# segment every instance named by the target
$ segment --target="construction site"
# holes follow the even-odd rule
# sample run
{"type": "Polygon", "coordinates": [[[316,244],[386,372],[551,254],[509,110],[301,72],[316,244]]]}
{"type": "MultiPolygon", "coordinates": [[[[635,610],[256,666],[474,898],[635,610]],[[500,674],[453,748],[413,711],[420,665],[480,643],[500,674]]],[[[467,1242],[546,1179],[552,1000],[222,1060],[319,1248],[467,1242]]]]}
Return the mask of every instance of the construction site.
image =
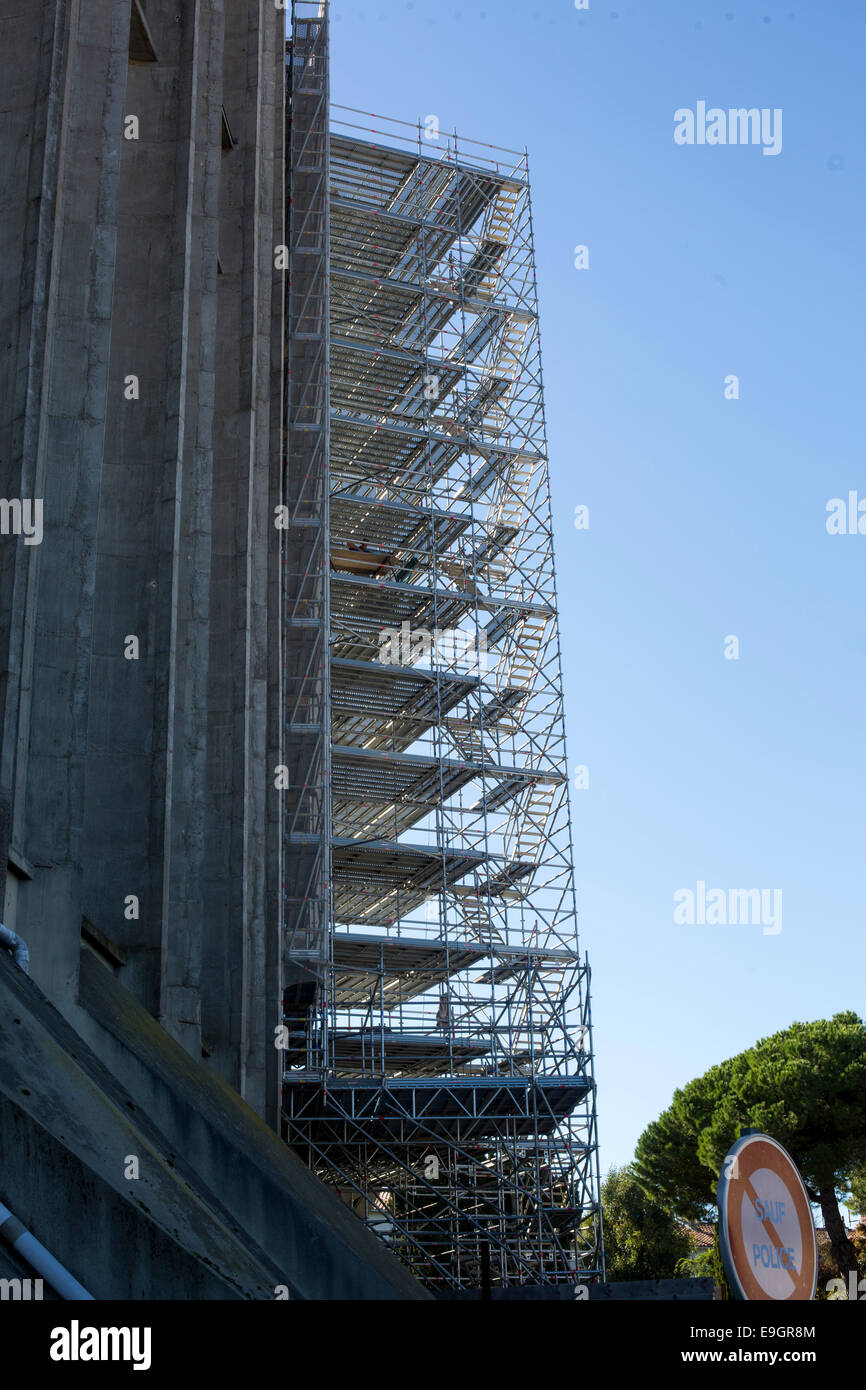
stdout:
{"type": "MultiPolygon", "coordinates": [[[[749,27],[733,13],[697,23],[686,5],[618,18],[588,5],[355,5],[318,0],[0,0],[0,961],[0,1302],[96,1302],[92,1321],[47,1308],[24,1329],[41,1360],[132,1361],[135,1369],[221,1370],[226,1347],[251,1343],[224,1305],[256,1302],[256,1365],[286,1368],[286,1347],[317,1332],[314,1303],[356,1305],[360,1336],[373,1327],[371,1304],[511,1303],[524,1303],[856,1300],[859,1247],[844,1222],[862,1199],[862,1020],[851,1012],[749,1042],[748,965],[679,910],[667,922],[666,870],[704,885],[708,860],[742,846],[743,881],[788,882],[774,839],[765,879],[736,779],[692,837],[682,818],[712,728],[746,767],[791,763],[771,684],[753,707],[706,663],[723,588],[745,624],[755,588],[706,555],[726,555],[766,458],[751,416],[679,350],[703,325],[742,335],[743,286],[759,296],[765,279],[740,257],[725,309],[713,290],[718,208],[746,210],[776,256],[780,199],[805,188],[825,227],[822,162],[844,200],[843,157],[792,144],[787,163],[680,149],[681,94],[711,52],[740,63],[749,27]],[[609,1056],[602,1130],[617,1159],[602,1184],[589,939],[633,1028],[609,1056]],[[687,1033],[698,1017],[707,1073],[690,1081],[675,1048],[646,1082],[631,1056],[664,995],[687,1033]],[[622,662],[658,616],[661,592],[671,625],[645,654],[661,695],[680,680],[694,718],[621,679],[622,662]],[[716,499],[723,478],[727,505],[699,544],[670,530],[684,479],[716,499]],[[796,1116],[780,1083],[816,1037],[840,1078],[836,1111],[807,1066],[796,1116]],[[584,543],[566,514],[578,485],[620,530],[584,543]],[[669,786],[635,776],[633,752],[641,729],[660,730],[669,786]],[[660,273],[642,277],[633,184],[651,210],[660,273]],[[598,596],[560,625],[556,545],[563,515],[562,586],[598,596]],[[711,1018],[692,984],[721,961],[730,972],[711,1018]],[[669,92],[673,139],[642,108],[669,92]],[[669,449],[671,380],[690,391],[669,449]],[[606,279],[573,274],[589,268],[586,234],[607,258],[606,279]],[[832,1143],[813,1143],[812,1104],[835,1125],[832,1143]],[[579,766],[565,742],[568,709],[579,717],[579,766]],[[583,761],[606,768],[593,802],[583,761]],[[541,333],[550,347],[548,436],[541,333]],[[668,229],[703,226],[688,246],[668,229]]],[[[798,50],[809,107],[820,33],[751,16],[771,76],[798,50]]],[[[693,1351],[710,1318],[682,1312],[675,1361],[743,1353],[693,1351]]],[[[845,720],[853,677],[826,686],[826,717],[845,720]]],[[[777,275],[756,322],[763,333],[781,302],[777,275]]],[[[792,1007],[786,971],[765,1015],[792,1007]]],[[[835,294],[851,300],[842,237],[835,294]]],[[[767,609],[779,652],[785,631],[776,601],[767,609]]],[[[774,429],[786,371],[768,396],[774,429]]],[[[770,950],[800,950],[795,928],[770,950]]],[[[763,904],[771,889],[727,890],[763,904]]]]}
{"type": "Polygon", "coordinates": [[[528,156],[441,130],[435,117],[398,121],[332,104],[325,0],[178,5],[175,0],[0,0],[0,61],[6,138],[0,148],[0,485],[9,518],[39,509],[40,535],[4,533],[0,550],[0,1292],[44,1279],[47,1297],[132,1301],[343,1301],[584,1297],[604,1281],[589,965],[578,940],[528,156]]]}
{"type": "Polygon", "coordinates": [[[286,463],[281,525],[284,584],[284,857],[283,1134],[289,1143],[433,1292],[598,1280],[602,1274],[589,966],[578,942],[528,155],[446,133],[431,119],[413,125],[330,104],[327,5],[295,0],[286,57],[288,224],[286,463]]]}

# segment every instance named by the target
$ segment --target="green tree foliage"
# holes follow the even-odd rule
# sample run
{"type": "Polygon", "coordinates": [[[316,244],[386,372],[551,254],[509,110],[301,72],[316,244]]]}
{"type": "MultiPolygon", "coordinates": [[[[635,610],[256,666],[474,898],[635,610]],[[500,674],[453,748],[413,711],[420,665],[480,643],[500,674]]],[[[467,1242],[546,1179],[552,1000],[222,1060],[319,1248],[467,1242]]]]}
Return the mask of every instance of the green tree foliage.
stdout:
{"type": "Polygon", "coordinates": [[[612,1168],[603,1182],[601,1191],[607,1274],[608,1280],[615,1281],[674,1277],[678,1263],[688,1255],[691,1248],[689,1238],[670,1213],[647,1194],[636,1180],[630,1166],[612,1168]]]}
{"type": "Polygon", "coordinates": [[[701,1249],[692,1248],[689,1256],[679,1262],[676,1273],[681,1277],[704,1278],[712,1278],[721,1293],[722,1300],[726,1300],[732,1297],[725,1273],[719,1245],[718,1228],[716,1224],[712,1246],[701,1249]]]}
{"type": "Polygon", "coordinates": [[[701,1221],[713,1219],[715,1207],[715,1178],[698,1159],[694,1132],[680,1111],[684,1093],[677,1090],[670,1108],[646,1128],[638,1142],[633,1168],[637,1178],[647,1193],[673,1213],[687,1220],[701,1221]]]}
{"type": "Polygon", "coordinates": [[[848,1012],[811,1023],[796,1023],[715,1067],[674,1094],[672,1106],[642,1134],[637,1147],[634,1172],[645,1191],[672,1213],[692,1219],[711,1219],[717,1180],[724,1156],[743,1128],[754,1128],[769,1134],[788,1150],[801,1172],[811,1199],[819,1203],[840,1275],[858,1266],[839,1211],[838,1193],[847,1191],[866,1167],[866,1028],[856,1013],[848,1012]]]}
{"type": "Polygon", "coordinates": [[[853,1173],[850,1183],[850,1195],[846,1205],[853,1214],[861,1217],[866,1222],[866,1169],[862,1169],[853,1173]]]}

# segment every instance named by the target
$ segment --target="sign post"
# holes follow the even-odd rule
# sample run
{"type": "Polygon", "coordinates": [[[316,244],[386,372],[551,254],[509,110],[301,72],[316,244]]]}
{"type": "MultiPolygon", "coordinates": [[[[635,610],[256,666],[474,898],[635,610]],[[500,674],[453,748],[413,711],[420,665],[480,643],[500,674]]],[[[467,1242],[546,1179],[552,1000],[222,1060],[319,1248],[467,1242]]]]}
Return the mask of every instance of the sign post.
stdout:
{"type": "Polygon", "coordinates": [[[786,1150],[775,1139],[756,1131],[747,1131],[733,1144],[724,1161],[718,1187],[719,1239],[725,1273],[737,1299],[752,1301],[811,1301],[815,1294],[817,1278],[817,1244],[810,1203],[800,1173],[786,1150]]]}

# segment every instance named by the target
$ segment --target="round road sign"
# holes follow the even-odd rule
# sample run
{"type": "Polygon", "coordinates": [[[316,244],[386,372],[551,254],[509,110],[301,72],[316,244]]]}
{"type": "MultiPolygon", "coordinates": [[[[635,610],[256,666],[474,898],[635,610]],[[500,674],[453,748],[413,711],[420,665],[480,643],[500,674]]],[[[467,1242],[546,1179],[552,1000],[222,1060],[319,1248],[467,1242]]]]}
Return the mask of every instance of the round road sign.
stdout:
{"type": "Polygon", "coordinates": [[[800,1175],[791,1157],[779,1143],[763,1133],[747,1132],[732,1146],[724,1161],[718,1189],[720,1247],[726,1274],[737,1298],[752,1301],[809,1301],[814,1298],[817,1278],[817,1244],[810,1204],[800,1175]]]}

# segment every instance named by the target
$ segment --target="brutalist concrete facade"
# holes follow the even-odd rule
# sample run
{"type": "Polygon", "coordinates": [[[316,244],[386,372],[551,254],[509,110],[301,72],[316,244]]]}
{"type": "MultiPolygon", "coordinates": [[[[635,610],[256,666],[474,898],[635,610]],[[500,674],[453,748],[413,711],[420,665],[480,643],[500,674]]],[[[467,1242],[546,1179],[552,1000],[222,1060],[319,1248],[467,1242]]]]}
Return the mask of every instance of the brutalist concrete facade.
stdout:
{"type": "Polygon", "coordinates": [[[265,0],[0,0],[0,97],[5,135],[0,147],[0,476],[5,533],[0,539],[0,792],[5,802],[9,843],[0,852],[9,867],[3,920],[29,941],[34,981],[63,1012],[75,1012],[82,928],[122,983],[190,1054],[216,1070],[271,1126],[278,1124],[279,1054],[272,1044],[280,997],[281,834],[272,771],[278,762],[280,671],[279,543],[272,522],[280,496],[284,278],[274,265],[274,247],[285,239],[284,12],[265,0]],[[15,501],[42,500],[43,536],[15,534],[15,501]]]}

